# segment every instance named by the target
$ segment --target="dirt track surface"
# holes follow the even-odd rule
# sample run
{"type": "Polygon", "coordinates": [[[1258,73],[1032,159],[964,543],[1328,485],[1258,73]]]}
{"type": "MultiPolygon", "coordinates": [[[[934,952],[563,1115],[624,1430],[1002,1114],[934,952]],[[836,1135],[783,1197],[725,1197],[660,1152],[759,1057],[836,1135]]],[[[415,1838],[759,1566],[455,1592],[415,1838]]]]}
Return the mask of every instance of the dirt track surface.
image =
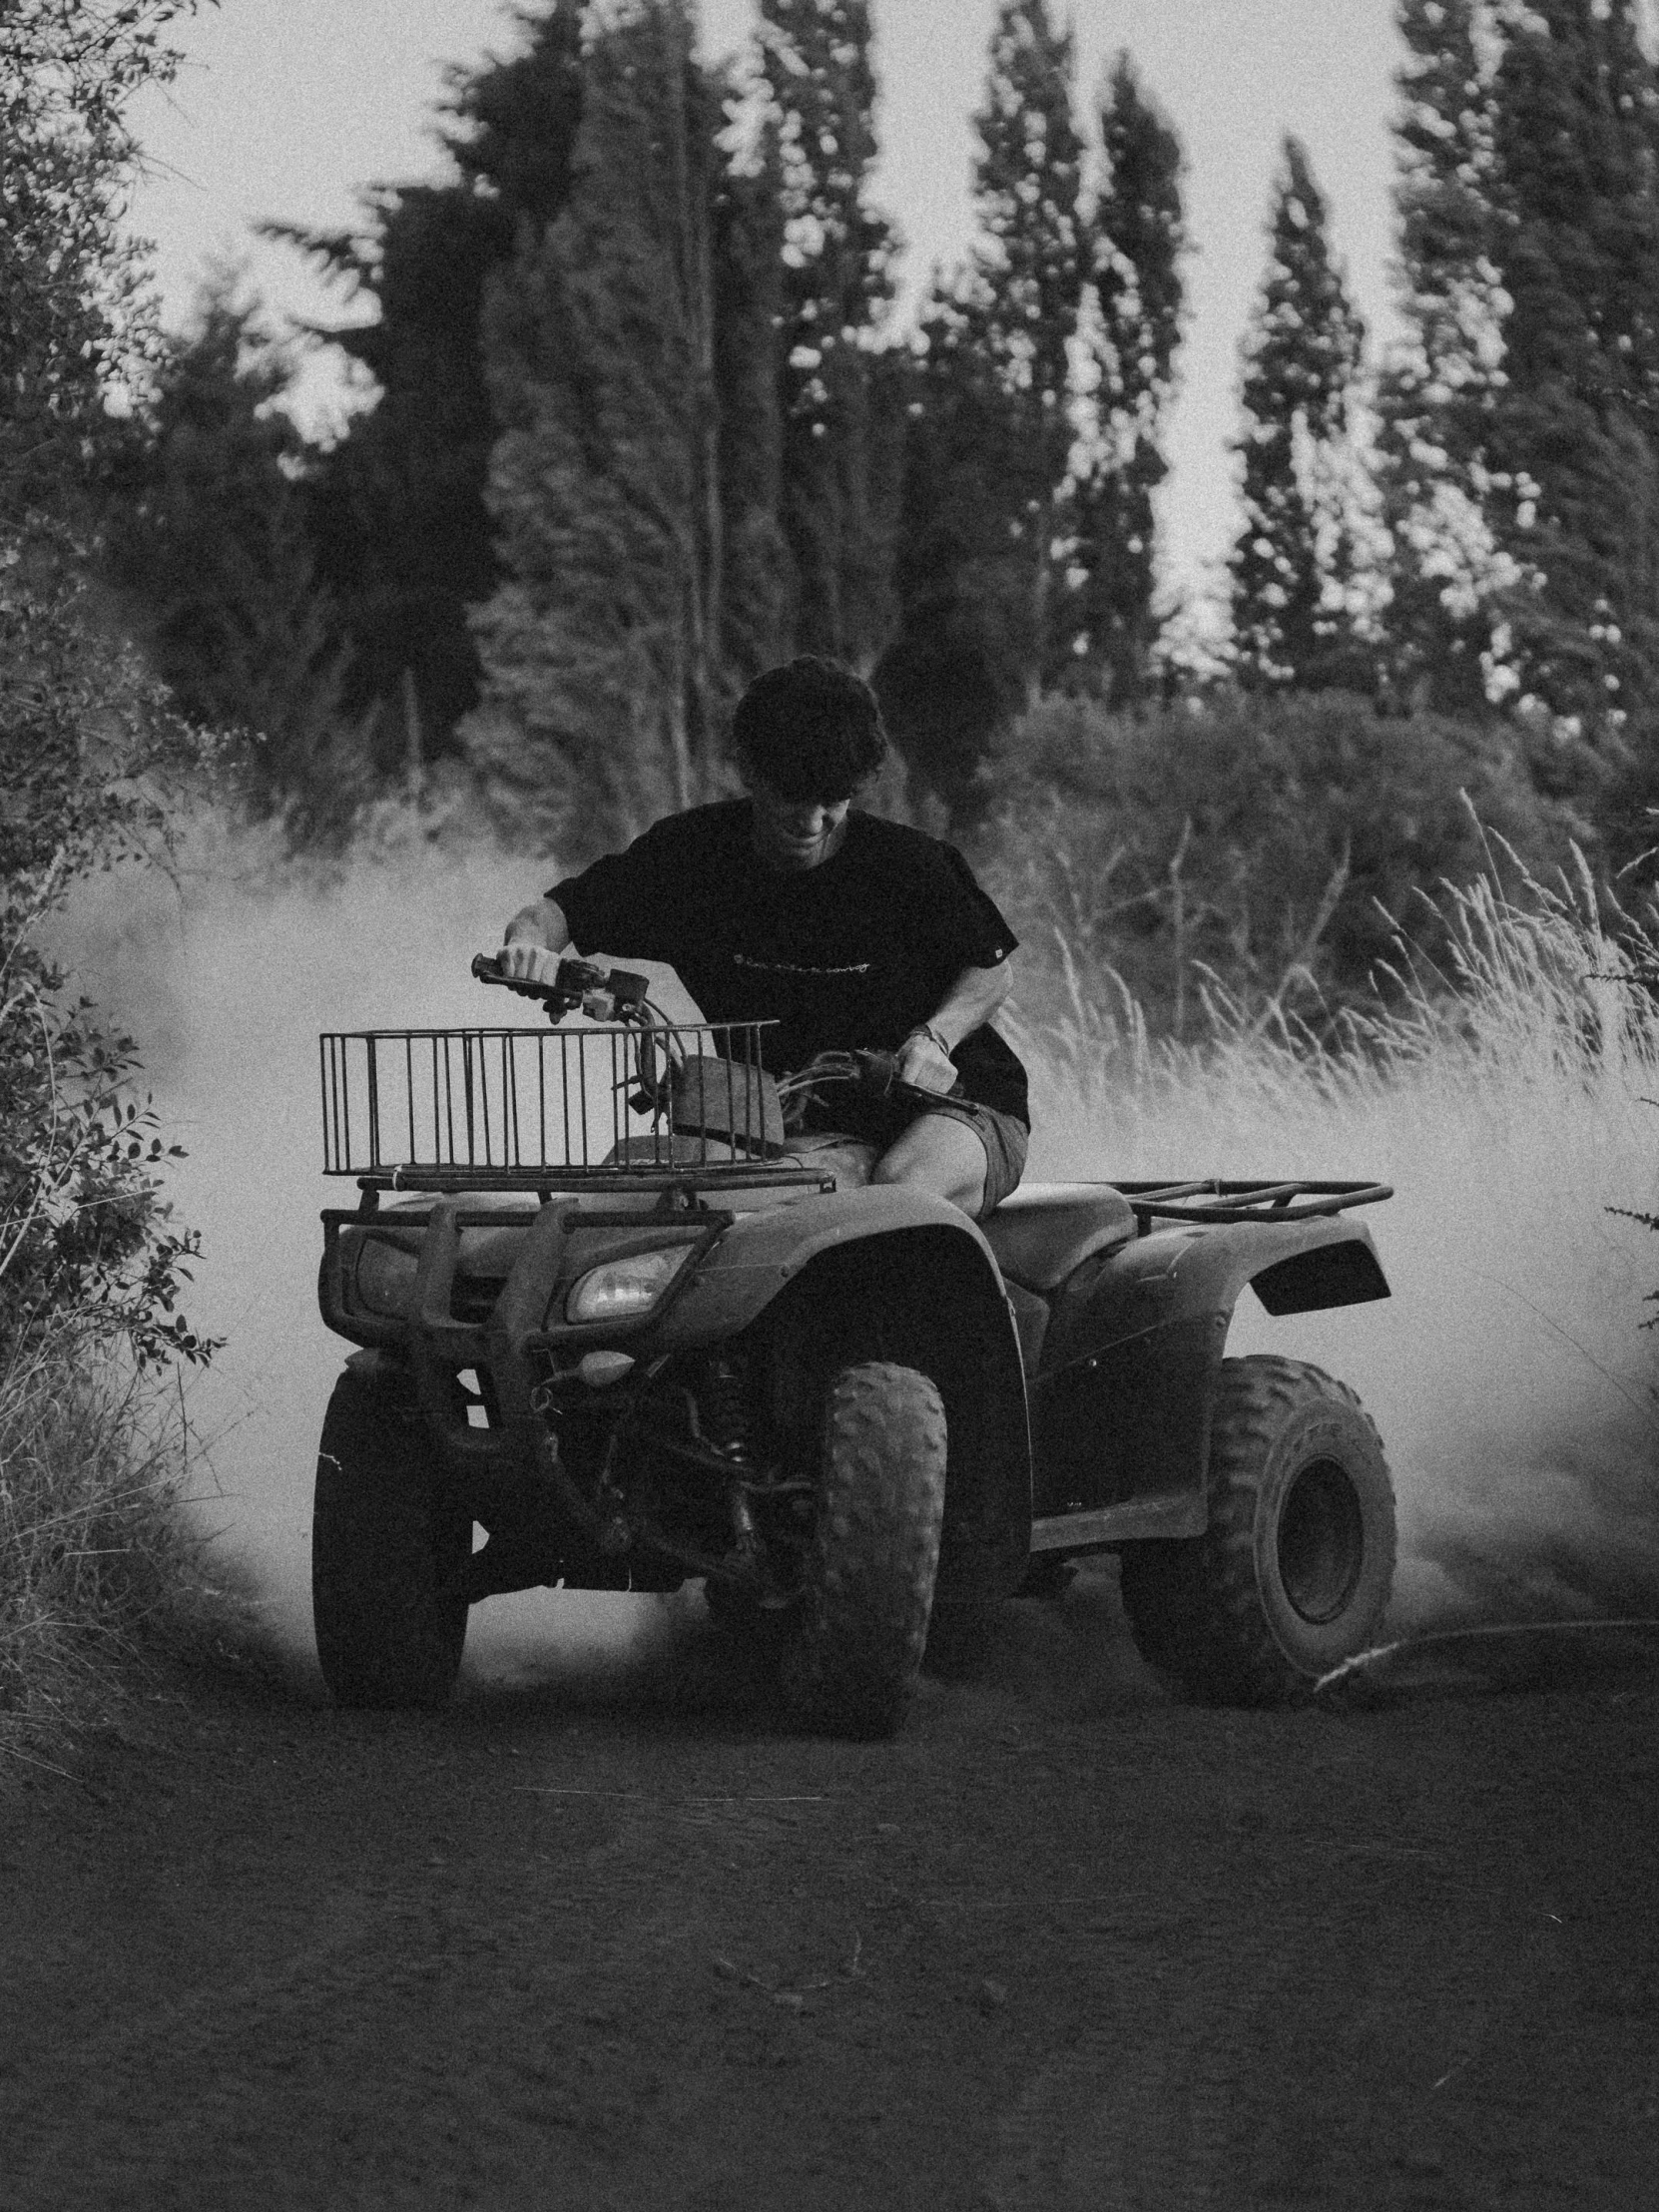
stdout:
{"type": "Polygon", "coordinates": [[[1639,1669],[1498,1696],[1469,1683],[1363,1713],[1228,1714],[1181,1708],[1138,1666],[1107,1574],[1094,1574],[1056,1605],[1022,1601],[938,1641],[916,1709],[896,1745],[791,1741],[722,1637],[687,1602],[669,1633],[622,1670],[470,1692],[444,1717],[346,1715],[267,1690],[174,1685],[146,1705],[146,1729],[95,1742],[70,1780],[39,1772],[0,1791],[0,2204],[5,2211],[522,2208],[1002,2212],[1610,2207],[1651,2205],[1659,2144],[1659,1918],[1655,1912],[1659,1683],[1639,1669]]]}

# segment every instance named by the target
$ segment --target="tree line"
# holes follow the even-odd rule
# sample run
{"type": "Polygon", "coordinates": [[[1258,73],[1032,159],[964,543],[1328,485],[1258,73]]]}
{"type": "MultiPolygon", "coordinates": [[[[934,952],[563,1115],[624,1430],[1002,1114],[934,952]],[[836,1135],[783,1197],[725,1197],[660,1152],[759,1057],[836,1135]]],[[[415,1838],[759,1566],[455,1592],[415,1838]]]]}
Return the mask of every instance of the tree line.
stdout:
{"type": "MultiPolygon", "coordinates": [[[[156,665],[194,718],[253,730],[248,789],[320,833],[367,791],[459,776],[509,834],[574,855],[721,788],[723,720],[757,670],[798,650],[830,653],[872,677],[916,794],[959,826],[1030,827],[1061,726],[1113,808],[1143,790],[1141,914],[1164,913],[1176,845],[1237,942],[1241,823],[1217,818],[1215,781],[1187,776],[1220,725],[1291,808],[1376,748],[1329,739],[1367,713],[1395,729],[1397,829],[1384,876],[1428,882],[1473,863],[1446,797],[1467,788],[1535,858],[1576,839],[1615,870],[1651,845],[1655,772],[1659,81],[1638,37],[1638,0],[1398,0],[1397,239],[1405,343],[1377,362],[1332,247],[1330,211],[1303,146],[1288,138],[1272,191],[1265,270],[1244,347],[1227,645],[1195,665],[1158,570],[1157,497],[1184,319],[1183,146],[1124,53],[1085,105],[1071,35],[1048,0],[1000,0],[974,124],[973,241],[958,267],[935,274],[911,322],[894,310],[899,237],[873,199],[875,65],[868,0],[761,0],[754,52],[716,65],[698,47],[693,0],[541,0],[517,54],[453,76],[444,121],[450,181],[374,188],[349,232],[278,231],[338,283],[354,314],[328,331],[377,390],[333,445],[305,446],[279,407],[285,360],[226,286],[162,363],[112,507],[108,560],[156,665]]],[[[1332,808],[1322,858],[1271,934],[1296,943],[1338,872],[1344,838],[1332,808]]]]}
{"type": "Polygon", "coordinates": [[[1072,45],[1043,0],[1011,0],[999,13],[977,127],[979,236],[967,261],[934,283],[912,342],[894,318],[896,233],[871,200],[875,82],[868,0],[762,0],[757,53],[734,66],[701,59],[690,0],[634,0],[598,11],[556,0],[527,20],[524,51],[453,79],[444,133],[457,172],[450,183],[375,189],[351,232],[280,231],[369,314],[327,333],[373,379],[378,395],[329,449],[305,449],[276,405],[285,368],[251,308],[222,287],[164,367],[112,536],[112,572],[131,596],[160,669],[201,719],[261,730],[257,777],[273,799],[362,767],[386,777],[463,753],[503,817],[544,835],[630,824],[705,794],[717,779],[724,716],[754,673],[796,650],[829,653],[877,678],[896,733],[921,781],[960,801],[993,732],[1059,678],[1128,700],[1149,682],[1157,642],[1151,509],[1181,314],[1180,147],[1123,58],[1098,103],[1106,150],[1090,165],[1077,119],[1072,45]]]}

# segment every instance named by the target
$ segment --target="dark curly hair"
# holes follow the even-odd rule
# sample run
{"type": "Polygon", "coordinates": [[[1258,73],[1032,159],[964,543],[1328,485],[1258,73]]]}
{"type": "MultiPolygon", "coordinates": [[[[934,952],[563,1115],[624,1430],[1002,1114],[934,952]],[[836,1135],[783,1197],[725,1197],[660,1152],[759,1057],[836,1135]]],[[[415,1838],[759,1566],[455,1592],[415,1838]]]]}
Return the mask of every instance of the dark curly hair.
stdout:
{"type": "Polygon", "coordinates": [[[787,800],[837,802],[846,799],[881,767],[888,747],[878,705],[870,688],[844,667],[810,654],[765,672],[751,685],[737,707],[732,724],[732,749],[741,769],[787,800]]]}

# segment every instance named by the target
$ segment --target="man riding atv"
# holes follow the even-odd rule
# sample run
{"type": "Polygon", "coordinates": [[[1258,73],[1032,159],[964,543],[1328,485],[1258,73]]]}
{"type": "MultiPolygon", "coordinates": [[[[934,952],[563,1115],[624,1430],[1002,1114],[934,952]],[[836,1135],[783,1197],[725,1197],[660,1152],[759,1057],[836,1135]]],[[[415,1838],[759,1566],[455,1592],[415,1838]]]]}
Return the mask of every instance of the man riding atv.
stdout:
{"type": "Polygon", "coordinates": [[[1119,1550],[1123,1604],[1143,1654],[1195,1697],[1256,1704],[1294,1696],[1366,1645],[1386,1605],[1395,1545],[1392,1493],[1378,1433],[1350,1388],[1303,1361],[1225,1351],[1244,1288],[1277,1317],[1387,1297],[1373,1240],[1351,1211],[1388,1196],[1387,1186],[1278,1178],[1038,1185],[1016,1190],[1027,1136],[1024,1070],[987,1020],[1006,990],[1012,934],[949,846],[851,808],[884,751],[874,699],[843,670],[809,659],[765,675],[742,701],[733,734],[749,797],[672,817],[514,916],[501,958],[475,957],[473,975],[538,996],[549,1024],[325,1033],[320,1040],[324,1173],[358,1181],[355,1210],[326,1209],[318,1301],[326,1325],[354,1346],[324,1417],[311,1528],[317,1654],[333,1695],[345,1704],[441,1704],[456,1679],[472,1604],[526,1587],[669,1592],[701,1579],[712,1612],[776,1657],[785,1709],[796,1723],[861,1737],[891,1734],[916,1680],[935,1603],[979,1606],[1034,1586],[1068,1559],[1119,1550]],[[673,964],[707,1018],[676,1024],[650,1003],[645,976],[557,957],[575,941],[673,964]]]}
{"type": "Polygon", "coordinates": [[[805,1069],[824,1055],[871,1049],[895,1054],[897,1080],[932,1097],[925,1107],[852,1092],[807,1107],[807,1128],[836,1129],[875,1148],[868,1180],[927,1191],[982,1219],[1016,1188],[1025,1162],[1029,1130],[1025,1069],[989,1020],[1008,993],[1014,936],[957,851],[936,839],[853,807],[887,751],[877,703],[866,684],[832,663],[809,655],[763,674],[746,693],[733,718],[733,750],[748,796],[667,818],[629,846],[559,883],[509,921],[497,967],[507,982],[552,983],[560,954],[573,946],[672,964],[710,1023],[765,1021],[765,1063],[774,1076],[805,1069]]]}

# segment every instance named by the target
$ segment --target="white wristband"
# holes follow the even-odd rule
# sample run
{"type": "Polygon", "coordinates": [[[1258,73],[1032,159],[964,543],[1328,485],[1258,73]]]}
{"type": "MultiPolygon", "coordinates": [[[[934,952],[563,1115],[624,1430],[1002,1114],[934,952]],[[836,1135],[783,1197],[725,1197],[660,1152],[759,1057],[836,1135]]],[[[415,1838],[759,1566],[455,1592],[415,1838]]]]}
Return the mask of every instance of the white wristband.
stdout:
{"type": "Polygon", "coordinates": [[[942,1036],[930,1023],[923,1023],[914,1027],[909,1033],[909,1037],[925,1037],[931,1042],[947,1060],[951,1055],[951,1049],[942,1036]]]}

